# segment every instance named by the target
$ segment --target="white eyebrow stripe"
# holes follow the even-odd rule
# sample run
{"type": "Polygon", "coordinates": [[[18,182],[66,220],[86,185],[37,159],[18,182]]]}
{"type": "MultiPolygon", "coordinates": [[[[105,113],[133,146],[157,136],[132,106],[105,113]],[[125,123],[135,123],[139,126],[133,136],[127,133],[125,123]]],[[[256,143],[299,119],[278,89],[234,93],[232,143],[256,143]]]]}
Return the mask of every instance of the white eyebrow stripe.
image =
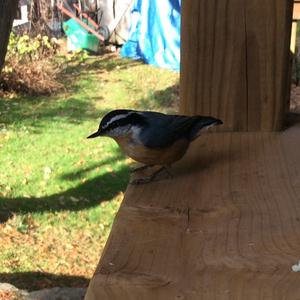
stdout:
{"type": "Polygon", "coordinates": [[[131,114],[133,113],[131,112],[128,113],[119,115],[117,115],[112,118],[111,119],[110,121],[105,124],[106,125],[102,127],[105,128],[109,126],[109,125],[115,121],[125,118],[131,114]]]}

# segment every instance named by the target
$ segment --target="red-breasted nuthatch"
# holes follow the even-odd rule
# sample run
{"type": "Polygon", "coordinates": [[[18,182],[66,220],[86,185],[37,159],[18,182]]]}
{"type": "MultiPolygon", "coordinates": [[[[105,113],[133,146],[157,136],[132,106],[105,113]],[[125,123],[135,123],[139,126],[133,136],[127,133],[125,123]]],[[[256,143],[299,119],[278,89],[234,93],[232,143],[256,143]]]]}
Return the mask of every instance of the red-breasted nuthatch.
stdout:
{"type": "Polygon", "coordinates": [[[105,136],[113,138],[127,155],[136,161],[143,163],[145,167],[159,165],[163,167],[145,179],[138,179],[132,183],[143,183],[151,181],[161,169],[169,166],[183,157],[187,150],[190,143],[200,135],[202,131],[212,126],[223,124],[222,120],[207,116],[195,116],[171,115],[150,111],[120,110],[113,110],[104,116],[99,125],[98,131],[87,137],[94,138],[100,136],[105,136]]]}

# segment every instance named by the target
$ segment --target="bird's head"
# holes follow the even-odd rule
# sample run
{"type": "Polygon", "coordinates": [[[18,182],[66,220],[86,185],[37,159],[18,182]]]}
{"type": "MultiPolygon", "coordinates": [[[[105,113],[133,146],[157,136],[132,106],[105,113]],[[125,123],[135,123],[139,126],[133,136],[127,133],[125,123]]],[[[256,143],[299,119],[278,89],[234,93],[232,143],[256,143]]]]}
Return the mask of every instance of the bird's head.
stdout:
{"type": "Polygon", "coordinates": [[[131,133],[131,131],[145,124],[145,120],[141,113],[131,110],[113,110],[105,115],[100,122],[98,130],[86,138],[94,138],[99,136],[118,137],[125,136],[131,133]]]}

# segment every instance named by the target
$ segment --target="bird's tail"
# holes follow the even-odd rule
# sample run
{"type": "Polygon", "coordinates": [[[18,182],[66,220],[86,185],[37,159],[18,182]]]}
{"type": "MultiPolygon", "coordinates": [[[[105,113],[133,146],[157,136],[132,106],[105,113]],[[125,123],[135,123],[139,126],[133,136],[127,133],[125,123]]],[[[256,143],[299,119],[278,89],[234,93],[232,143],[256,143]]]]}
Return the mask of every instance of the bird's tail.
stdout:
{"type": "Polygon", "coordinates": [[[224,123],[219,119],[217,119],[213,117],[205,116],[196,116],[192,118],[196,119],[195,120],[195,122],[190,134],[190,140],[194,140],[195,139],[204,131],[211,127],[219,125],[221,125],[224,123]]]}

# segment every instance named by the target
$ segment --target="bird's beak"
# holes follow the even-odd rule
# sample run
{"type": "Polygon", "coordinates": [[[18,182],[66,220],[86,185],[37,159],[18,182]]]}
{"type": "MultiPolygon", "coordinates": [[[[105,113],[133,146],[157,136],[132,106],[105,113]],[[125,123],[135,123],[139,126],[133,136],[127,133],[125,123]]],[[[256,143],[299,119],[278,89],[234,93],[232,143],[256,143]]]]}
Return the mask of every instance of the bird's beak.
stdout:
{"type": "Polygon", "coordinates": [[[98,131],[94,133],[87,137],[88,139],[93,138],[95,138],[99,136],[102,136],[102,132],[100,131],[98,131]]]}

